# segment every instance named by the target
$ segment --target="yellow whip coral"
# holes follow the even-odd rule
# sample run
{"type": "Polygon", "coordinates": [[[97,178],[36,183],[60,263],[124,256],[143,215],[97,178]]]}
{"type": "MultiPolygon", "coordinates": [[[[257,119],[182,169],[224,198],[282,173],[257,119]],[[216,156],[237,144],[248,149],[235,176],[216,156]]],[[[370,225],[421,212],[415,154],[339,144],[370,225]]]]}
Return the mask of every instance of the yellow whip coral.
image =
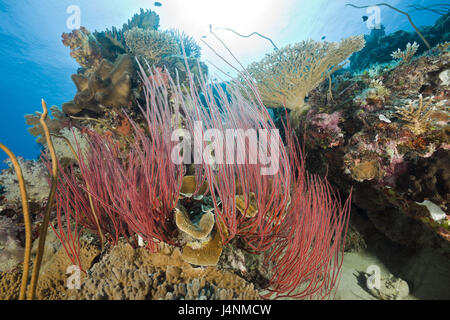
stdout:
{"type": "Polygon", "coordinates": [[[355,36],[344,39],[340,43],[319,42],[310,40],[286,46],[269,54],[259,62],[252,63],[247,69],[255,81],[264,103],[268,107],[274,108],[285,107],[289,109],[300,113],[306,109],[304,100],[308,93],[333,73],[343,67],[342,62],[348,58],[352,53],[359,51],[364,47],[365,43],[363,36],[355,36]]]}

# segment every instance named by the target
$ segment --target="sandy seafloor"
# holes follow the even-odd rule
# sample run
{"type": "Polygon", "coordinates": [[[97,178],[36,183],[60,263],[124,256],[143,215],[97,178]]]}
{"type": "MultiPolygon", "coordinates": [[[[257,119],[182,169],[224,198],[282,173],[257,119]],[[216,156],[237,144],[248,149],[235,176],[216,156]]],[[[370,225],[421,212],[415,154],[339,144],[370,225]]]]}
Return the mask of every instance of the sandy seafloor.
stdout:
{"type": "Polygon", "coordinates": [[[341,279],[336,291],[335,300],[375,300],[376,298],[368,291],[365,277],[360,275],[366,272],[368,267],[372,265],[378,266],[381,272],[381,277],[391,274],[405,280],[408,284],[410,293],[408,296],[401,298],[404,300],[435,300],[450,299],[450,261],[432,249],[423,249],[415,253],[397,252],[382,245],[380,250],[384,250],[384,254],[376,254],[367,250],[345,253],[341,274],[341,279]]]}

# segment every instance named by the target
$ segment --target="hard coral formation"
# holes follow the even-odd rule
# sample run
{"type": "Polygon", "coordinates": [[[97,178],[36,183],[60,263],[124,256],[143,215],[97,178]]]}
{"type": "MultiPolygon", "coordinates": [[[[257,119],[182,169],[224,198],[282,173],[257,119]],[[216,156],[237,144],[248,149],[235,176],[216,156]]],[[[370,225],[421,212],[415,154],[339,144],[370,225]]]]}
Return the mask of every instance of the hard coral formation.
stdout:
{"type": "Polygon", "coordinates": [[[82,281],[81,289],[71,294],[71,299],[92,299],[96,300],[115,299],[119,300],[130,299],[134,300],[155,299],[184,299],[188,300],[219,299],[258,299],[259,295],[252,285],[241,278],[227,271],[220,271],[213,267],[203,268],[194,268],[182,260],[180,250],[161,243],[158,252],[152,254],[143,248],[133,249],[129,245],[121,244],[115,247],[90,269],[88,277],[82,281]]]}
{"type": "Polygon", "coordinates": [[[159,29],[159,25],[160,19],[158,14],[148,9],[146,10],[140,9],[140,13],[135,15],[130,19],[128,21],[125,25],[124,23],[122,30],[124,31],[131,30],[131,29],[136,27],[144,29],[155,30],[159,29]]]}
{"type": "Polygon", "coordinates": [[[364,161],[362,162],[357,164],[353,166],[350,170],[353,178],[357,181],[361,182],[365,180],[372,180],[378,177],[379,173],[378,164],[376,161],[364,161]]]}
{"type": "Polygon", "coordinates": [[[287,46],[267,55],[262,61],[251,64],[248,68],[249,73],[253,76],[260,92],[263,100],[267,107],[276,108],[285,106],[291,110],[296,110],[300,112],[305,109],[305,98],[311,90],[315,88],[323,81],[336,71],[342,68],[342,63],[351,55],[364,47],[364,40],[362,36],[353,36],[345,39],[338,43],[319,42],[311,40],[287,46]]]}
{"type": "MultiPolygon", "coordinates": [[[[69,269],[73,264],[63,248],[60,248],[56,253],[49,255],[45,265],[42,267],[36,294],[37,299],[42,300],[64,300],[69,298],[74,291],[78,291],[76,287],[70,289],[70,277],[76,269],[69,269]]],[[[79,258],[83,270],[87,270],[92,266],[94,259],[98,257],[100,251],[97,246],[87,241],[83,241],[80,243],[79,258]]],[[[82,282],[86,275],[82,272],[79,273],[82,282]]]]}
{"type": "Polygon", "coordinates": [[[0,272],[0,300],[16,300],[19,296],[20,286],[22,273],[18,268],[10,272],[0,272]]]}
{"type": "Polygon", "coordinates": [[[87,76],[75,74],[71,77],[77,88],[77,93],[73,101],[67,102],[62,105],[63,112],[70,115],[74,115],[84,111],[90,111],[99,114],[103,112],[103,108],[113,108],[117,109],[128,106],[131,91],[133,68],[133,63],[132,59],[129,55],[125,54],[120,56],[114,64],[104,59],[97,69],[91,74],[87,76]]]}
{"type": "MultiPolygon", "coordinates": [[[[211,238],[206,240],[194,240],[187,243],[183,248],[182,252],[182,256],[183,260],[194,265],[207,266],[216,266],[222,253],[223,247],[221,235],[219,231],[216,226],[211,238]]],[[[226,232],[224,229],[222,232],[226,232]]]]}
{"type": "Polygon", "coordinates": [[[401,108],[397,108],[397,113],[399,118],[407,123],[406,127],[412,131],[415,135],[419,135],[427,131],[429,127],[429,123],[430,117],[434,110],[431,106],[432,101],[427,102],[429,103],[424,104],[422,95],[420,95],[417,107],[411,102],[409,106],[401,108]]]}
{"type": "Polygon", "coordinates": [[[111,61],[115,61],[118,56],[127,52],[129,49],[126,44],[124,33],[133,28],[138,28],[152,30],[157,30],[159,26],[159,16],[154,12],[150,10],[145,10],[141,9],[139,14],[135,14],[127,23],[123,25],[122,29],[118,29],[114,27],[110,30],[99,32],[94,32],[94,35],[100,45],[103,57],[111,61]]]}
{"type": "Polygon", "coordinates": [[[183,49],[187,57],[192,58],[200,59],[201,55],[201,48],[194,39],[183,31],[178,29],[172,29],[168,31],[176,40],[178,44],[179,48],[179,52],[182,53],[183,49]]]}
{"type": "Polygon", "coordinates": [[[391,54],[392,58],[401,61],[401,63],[409,63],[416,53],[419,47],[419,45],[415,42],[413,43],[408,43],[405,50],[403,52],[399,49],[391,54]]]}
{"type": "Polygon", "coordinates": [[[126,43],[131,52],[135,55],[146,60],[151,65],[153,65],[164,57],[172,55],[180,55],[179,47],[175,38],[169,31],[160,31],[137,28],[134,28],[124,33],[126,43]]]}
{"type": "Polygon", "coordinates": [[[201,215],[197,222],[195,224],[190,218],[188,213],[184,207],[179,204],[175,211],[175,220],[176,224],[179,229],[195,239],[202,240],[208,237],[214,226],[215,221],[213,212],[207,212],[201,215]]]}
{"type": "Polygon", "coordinates": [[[196,177],[194,176],[184,176],[182,182],[181,188],[180,190],[180,194],[182,198],[186,197],[188,198],[192,197],[195,193],[199,196],[203,195],[208,189],[208,184],[206,181],[199,187],[197,186],[196,177]],[[197,192],[197,187],[199,188],[197,192]]]}

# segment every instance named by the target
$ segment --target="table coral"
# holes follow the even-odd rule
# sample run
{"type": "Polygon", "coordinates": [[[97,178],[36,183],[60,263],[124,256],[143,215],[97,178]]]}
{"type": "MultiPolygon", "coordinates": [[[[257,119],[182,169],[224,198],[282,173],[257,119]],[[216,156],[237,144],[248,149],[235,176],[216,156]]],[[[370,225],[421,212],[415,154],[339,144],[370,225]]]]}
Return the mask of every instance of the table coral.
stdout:
{"type": "Polygon", "coordinates": [[[350,56],[351,54],[360,50],[364,47],[365,42],[362,36],[353,36],[345,39],[338,43],[319,42],[311,40],[286,46],[268,55],[259,62],[253,63],[247,68],[249,72],[255,79],[263,100],[267,107],[276,108],[286,106],[288,109],[300,111],[304,110],[305,104],[304,100],[308,93],[326,79],[334,72],[342,68],[342,62],[350,56]]]}

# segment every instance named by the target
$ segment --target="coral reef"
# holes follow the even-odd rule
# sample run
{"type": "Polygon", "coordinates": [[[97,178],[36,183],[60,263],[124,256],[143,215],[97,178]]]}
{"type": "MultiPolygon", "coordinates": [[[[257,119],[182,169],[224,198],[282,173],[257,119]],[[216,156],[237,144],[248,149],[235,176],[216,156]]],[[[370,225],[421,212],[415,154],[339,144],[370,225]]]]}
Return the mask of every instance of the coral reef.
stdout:
{"type": "Polygon", "coordinates": [[[110,30],[99,32],[94,32],[95,37],[100,46],[102,56],[109,61],[114,61],[122,54],[127,53],[128,49],[126,45],[124,34],[127,31],[133,28],[137,28],[153,30],[157,30],[159,27],[159,16],[154,12],[150,10],[145,10],[141,9],[139,14],[136,14],[123,25],[122,29],[118,29],[114,27],[110,30]]]}
{"type": "Polygon", "coordinates": [[[85,135],[82,134],[79,129],[73,127],[72,129],[64,128],[60,131],[58,135],[53,135],[53,140],[54,146],[58,160],[64,166],[68,164],[77,162],[77,158],[72,151],[71,146],[75,150],[80,149],[81,153],[86,153],[89,149],[89,145],[85,135]]]}
{"type": "Polygon", "coordinates": [[[4,272],[9,271],[15,267],[23,261],[24,255],[24,250],[18,237],[19,228],[9,217],[0,216],[0,272],[4,272]]]}
{"type": "Polygon", "coordinates": [[[332,89],[334,100],[326,99],[329,88],[324,84],[312,91],[308,103],[313,106],[305,119],[305,126],[299,128],[306,138],[306,147],[308,151],[307,166],[311,171],[327,174],[330,180],[342,190],[353,188],[353,205],[364,213],[371,223],[391,240],[404,246],[416,248],[431,245],[443,251],[445,255],[450,256],[449,240],[450,236],[448,205],[448,174],[445,169],[448,163],[450,90],[443,74],[450,68],[450,58],[448,52],[438,46],[405,63],[374,66],[372,71],[353,73],[342,73],[334,77],[332,89]],[[339,121],[328,122],[334,126],[327,127],[325,119],[335,118],[339,114],[339,121]],[[441,208],[431,208],[426,200],[441,208]],[[335,139],[338,131],[341,136],[340,140],[335,139]]]}
{"type": "MultiPolygon", "coordinates": [[[[206,74],[208,70],[205,63],[199,61],[200,55],[200,48],[193,38],[183,32],[176,30],[158,31],[159,25],[159,17],[154,11],[141,9],[140,13],[136,14],[120,29],[114,27],[110,30],[91,33],[83,27],[68,34],[63,34],[63,40],[64,44],[71,47],[72,55],[82,67],[71,77],[77,88],[77,92],[73,100],[63,104],[62,109],[65,114],[72,116],[88,115],[90,120],[94,119],[102,122],[104,128],[98,131],[102,133],[111,133],[110,127],[121,129],[121,124],[116,123],[124,106],[133,118],[133,113],[139,110],[138,105],[143,103],[142,89],[137,76],[139,69],[134,61],[137,57],[144,66],[147,62],[162,74],[168,71],[175,78],[177,71],[181,83],[188,84],[187,69],[181,51],[182,44],[184,44],[190,70],[197,75],[206,74]]],[[[123,141],[125,145],[130,142],[123,134],[123,141]]],[[[82,121],[79,116],[77,121],[82,121]]],[[[97,124],[95,129],[100,129],[97,124]]],[[[151,72],[148,76],[153,77],[151,72]]]]}
{"type": "MultiPolygon", "coordinates": [[[[69,117],[74,127],[68,128],[69,118],[55,107],[53,120],[48,120],[60,163],[67,162],[58,185],[56,215],[52,225],[60,227],[56,233],[71,250],[58,249],[50,243],[37,296],[44,299],[257,299],[263,289],[263,297],[325,298],[336,283],[343,251],[359,251],[367,245],[363,236],[355,227],[346,232],[351,199],[356,212],[375,228],[403,248],[436,247],[450,257],[449,171],[450,141],[449,121],[450,91],[449,84],[450,56],[446,42],[427,51],[416,43],[417,37],[402,32],[386,36],[383,30],[376,30],[365,40],[372,45],[351,58],[355,68],[367,62],[361,52],[383,52],[380,62],[389,57],[403,61],[373,65],[363,72],[351,73],[351,69],[341,70],[346,58],[364,47],[363,37],[352,37],[337,43],[308,41],[284,47],[248,67],[268,107],[278,109],[285,105],[302,123],[284,123],[284,110],[268,110],[251,98],[256,95],[244,84],[198,82],[199,88],[183,86],[190,75],[204,72],[204,65],[199,63],[200,49],[192,38],[178,30],[158,31],[159,17],[152,11],[140,12],[121,29],[91,34],[83,28],[63,37],[82,67],[73,78],[78,90],[74,100],[63,105],[63,112],[70,115],[86,114],[92,117],[69,117]],[[260,178],[254,166],[244,165],[238,169],[228,165],[175,165],[170,159],[173,143],[169,142],[170,133],[181,127],[190,132],[195,121],[202,121],[207,129],[226,130],[240,128],[282,129],[280,170],[271,178],[260,178]],[[71,291],[64,288],[66,268],[78,258],[88,274],[83,274],[81,290],[71,291]],[[77,242],[85,228],[106,242],[103,252],[91,244],[77,242]],[[85,157],[78,162],[67,144],[67,139],[85,157]],[[152,64],[148,71],[132,61],[134,57],[152,64]],[[329,184],[339,187],[348,200],[342,202],[329,184]],[[292,135],[295,131],[304,137],[305,145],[297,145],[292,135]],[[393,47],[404,48],[403,41],[409,41],[404,52],[385,53],[393,47]],[[181,54],[182,43],[187,53],[188,69],[181,54]],[[177,71],[181,84],[174,86],[172,80],[177,71]],[[399,38],[395,43],[384,45],[393,37],[399,38]],[[137,249],[138,239],[147,247],[137,249]],[[304,163],[302,146],[308,154],[304,163]],[[77,236],[69,238],[71,227],[77,236]],[[133,76],[139,68],[139,78],[133,76]],[[127,115],[120,113],[125,106],[127,115]]],[[[21,160],[32,201],[44,203],[48,193],[46,165],[21,160]],[[38,179],[43,185],[32,185],[38,179]]],[[[408,283],[391,275],[382,279],[382,289],[370,291],[378,299],[402,299],[409,294],[408,283]]],[[[9,220],[0,215],[0,246],[21,252],[17,239],[5,245],[18,230],[9,220]]],[[[437,36],[449,22],[447,13],[432,27],[425,27],[422,31],[431,44],[448,38],[448,34],[437,36]]],[[[7,201],[18,202],[19,196],[11,170],[6,170],[0,177],[7,201]]],[[[7,295],[2,288],[18,277],[17,269],[0,275],[0,296],[7,295]]],[[[42,133],[37,114],[26,116],[31,133],[39,138],[42,133]]],[[[10,270],[20,261],[12,253],[11,265],[2,270],[10,270]]]]}
{"type": "MultiPolygon", "coordinates": [[[[351,64],[351,68],[354,70],[363,70],[377,63],[386,63],[392,60],[391,53],[400,48],[405,48],[408,43],[419,43],[423,40],[414,32],[408,32],[400,30],[391,34],[385,34],[385,27],[381,25],[381,29],[372,29],[371,34],[365,36],[366,44],[364,49],[356,53],[350,58],[351,64]]],[[[450,40],[450,33],[447,32],[450,28],[450,12],[438,19],[434,25],[421,28],[423,36],[427,39],[432,47],[436,45],[450,40]]],[[[428,49],[425,45],[421,45],[416,54],[422,54],[428,49]]]]}
{"type": "Polygon", "coordinates": [[[125,54],[120,56],[114,64],[104,59],[97,69],[90,76],[85,76],[76,74],[72,75],[72,79],[77,88],[77,93],[74,100],[63,104],[62,109],[64,113],[74,115],[86,110],[91,111],[98,114],[103,112],[103,108],[113,108],[117,109],[128,105],[131,91],[133,68],[133,62],[131,57],[125,54]]]}
{"type": "Polygon", "coordinates": [[[413,43],[408,43],[405,50],[403,52],[399,49],[391,54],[392,59],[400,60],[402,64],[403,63],[409,63],[416,53],[419,47],[419,45],[415,42],[413,43]]]}
{"type": "MultiPolygon", "coordinates": [[[[67,126],[69,120],[61,110],[56,106],[52,106],[50,109],[52,118],[47,117],[45,120],[51,134],[59,134],[60,130],[67,126]]],[[[28,130],[31,135],[37,137],[36,141],[41,144],[45,144],[45,140],[44,131],[40,123],[40,119],[42,114],[41,112],[35,112],[35,114],[31,114],[25,115],[27,125],[32,126],[28,130]]]]}
{"type": "MultiPolygon", "coordinates": [[[[41,161],[33,160],[25,160],[19,156],[18,161],[22,169],[29,200],[39,203],[44,202],[47,198],[50,190],[48,181],[49,177],[47,168],[41,161]]],[[[4,196],[7,202],[20,202],[21,198],[20,191],[15,172],[11,168],[3,170],[0,176],[0,184],[3,185],[5,193],[4,196]]],[[[6,163],[11,167],[11,162],[6,159],[6,163]]]]}
{"type": "Polygon", "coordinates": [[[183,54],[183,49],[184,47],[184,52],[186,55],[186,57],[191,58],[200,59],[201,55],[201,48],[194,39],[183,31],[178,29],[170,29],[172,30],[168,30],[168,31],[173,37],[177,42],[179,46],[179,52],[183,54]]]}
{"type": "Polygon", "coordinates": [[[135,249],[123,243],[115,247],[89,270],[89,276],[82,281],[80,290],[72,292],[71,299],[92,299],[96,300],[113,299],[121,300],[128,299],[136,300],[153,299],[184,299],[188,300],[223,299],[259,299],[259,295],[252,285],[241,278],[227,271],[220,271],[214,267],[202,268],[195,268],[182,260],[180,250],[161,243],[158,252],[152,254],[143,248],[135,249]]]}
{"type": "Polygon", "coordinates": [[[430,125],[429,120],[431,115],[434,111],[434,109],[430,108],[432,101],[430,101],[424,105],[423,98],[420,94],[417,108],[411,102],[408,107],[398,108],[396,112],[398,117],[402,120],[408,123],[405,127],[411,130],[414,135],[419,135],[427,131],[430,125]]]}
{"type": "Polygon", "coordinates": [[[68,34],[63,32],[62,36],[63,40],[62,41],[64,45],[70,47],[70,54],[79,64],[83,68],[83,72],[90,73],[97,69],[103,59],[100,47],[95,37],[84,27],[80,27],[80,29],[74,31],[68,34]]]}
{"type": "Polygon", "coordinates": [[[355,36],[343,40],[339,43],[318,42],[311,40],[287,46],[267,55],[259,62],[252,63],[247,69],[255,80],[264,102],[267,107],[276,108],[285,106],[291,110],[295,110],[299,113],[305,109],[304,101],[309,92],[316,87],[333,73],[342,68],[342,62],[355,52],[361,50],[364,46],[364,40],[362,36],[355,36]]]}
{"type": "Polygon", "coordinates": [[[126,43],[131,52],[136,56],[144,59],[151,65],[153,65],[164,57],[172,55],[179,55],[180,53],[178,44],[174,36],[169,31],[160,31],[137,28],[130,29],[124,33],[126,43]]]}
{"type": "Polygon", "coordinates": [[[403,191],[415,202],[422,202],[427,199],[441,207],[448,212],[450,208],[450,169],[448,165],[450,158],[450,150],[438,149],[431,157],[418,159],[417,163],[412,163],[410,164],[407,172],[399,178],[399,189],[403,191]]]}

